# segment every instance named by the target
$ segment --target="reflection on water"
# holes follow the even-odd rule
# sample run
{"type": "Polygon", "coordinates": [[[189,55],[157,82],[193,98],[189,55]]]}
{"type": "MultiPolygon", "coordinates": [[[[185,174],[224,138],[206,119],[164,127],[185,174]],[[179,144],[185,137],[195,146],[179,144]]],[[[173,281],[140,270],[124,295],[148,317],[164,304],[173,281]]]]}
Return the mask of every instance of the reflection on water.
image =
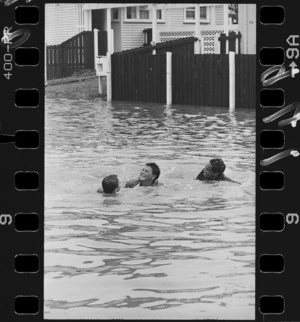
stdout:
{"type": "Polygon", "coordinates": [[[151,104],[110,103],[99,101],[75,101],[59,99],[46,99],[45,222],[45,319],[102,319],[106,318],[185,319],[254,319],[255,285],[255,120],[253,111],[238,111],[234,114],[227,113],[225,109],[173,106],[168,108],[164,106],[151,104]],[[105,196],[96,193],[104,176],[117,173],[122,183],[136,176],[145,162],[157,162],[162,171],[160,181],[165,185],[155,188],[122,189],[116,196],[105,196]],[[207,161],[215,157],[222,157],[227,166],[225,174],[242,184],[238,185],[227,182],[207,183],[194,180],[207,161]]]}

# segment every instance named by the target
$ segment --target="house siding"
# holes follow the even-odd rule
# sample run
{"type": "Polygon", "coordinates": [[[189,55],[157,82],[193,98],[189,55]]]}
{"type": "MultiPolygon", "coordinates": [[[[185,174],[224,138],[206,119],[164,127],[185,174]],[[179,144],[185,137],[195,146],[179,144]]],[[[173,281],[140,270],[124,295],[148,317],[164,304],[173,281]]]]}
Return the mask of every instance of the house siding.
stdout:
{"type": "Polygon", "coordinates": [[[175,28],[179,28],[183,27],[184,19],[184,9],[180,8],[176,8],[178,9],[169,9],[165,10],[166,22],[165,26],[161,26],[163,27],[160,29],[175,28]]]}
{"type": "Polygon", "coordinates": [[[122,33],[121,41],[122,45],[121,46],[122,50],[126,50],[131,49],[142,46],[144,42],[144,37],[143,30],[147,28],[152,28],[152,26],[151,22],[147,23],[141,22],[129,22],[125,21],[125,13],[126,9],[122,7],[121,12],[121,35],[122,33]]]}
{"type": "MultiPolygon", "coordinates": [[[[87,21],[90,15],[86,10],[84,17],[85,21],[80,21],[84,18],[78,13],[83,10],[82,5],[79,9],[77,4],[73,3],[68,4],[64,3],[58,4],[46,4],[45,11],[45,40],[48,45],[59,44],[79,33],[83,28],[87,30],[91,28],[91,21],[87,21]],[[80,31],[79,24],[82,26],[80,31]]],[[[144,42],[144,38],[143,29],[152,28],[152,22],[131,22],[125,21],[125,8],[120,8],[120,22],[112,22],[112,28],[114,31],[114,50],[117,52],[134,48],[141,47],[144,42]]],[[[184,22],[184,8],[164,9],[164,23],[158,22],[157,27],[159,41],[164,41],[186,37],[194,36],[195,27],[195,23],[188,23],[184,22]]],[[[240,30],[242,34],[243,48],[244,53],[255,52],[255,25],[255,17],[251,5],[243,5],[239,4],[239,25],[233,25],[229,26],[229,30],[240,30]],[[253,37],[252,43],[244,41],[252,31],[253,37]]],[[[221,4],[213,6],[210,5],[209,10],[210,18],[209,23],[201,23],[200,30],[206,44],[213,41],[212,38],[224,30],[224,6],[221,4]]],[[[106,29],[106,24],[104,20],[104,29],[106,29]]],[[[101,4],[99,4],[99,9],[101,9],[101,4]]]]}
{"type": "Polygon", "coordinates": [[[223,25],[224,23],[224,6],[222,5],[217,5],[215,8],[215,25],[223,25]]]}
{"type": "Polygon", "coordinates": [[[114,51],[117,52],[118,52],[122,51],[122,40],[121,23],[119,22],[112,22],[112,28],[114,31],[114,51]]]}
{"type": "MultiPolygon", "coordinates": [[[[152,28],[152,24],[151,21],[147,22],[131,22],[125,21],[125,13],[126,9],[122,8],[120,17],[121,19],[121,27],[120,33],[122,34],[121,41],[121,49],[126,50],[142,46],[144,41],[143,29],[152,28]]],[[[175,8],[173,9],[168,9],[164,10],[165,16],[165,21],[157,24],[158,35],[161,32],[174,32],[178,31],[183,32],[194,32],[195,28],[195,23],[184,23],[184,8],[175,8]]],[[[201,23],[201,29],[205,30],[210,29],[212,24],[214,23],[213,19],[214,15],[213,11],[213,7],[210,7],[209,14],[209,23],[201,23]]]]}
{"type": "Polygon", "coordinates": [[[76,4],[46,4],[45,9],[45,41],[47,45],[54,45],[59,44],[79,33],[78,22],[78,13],[76,4]]]}

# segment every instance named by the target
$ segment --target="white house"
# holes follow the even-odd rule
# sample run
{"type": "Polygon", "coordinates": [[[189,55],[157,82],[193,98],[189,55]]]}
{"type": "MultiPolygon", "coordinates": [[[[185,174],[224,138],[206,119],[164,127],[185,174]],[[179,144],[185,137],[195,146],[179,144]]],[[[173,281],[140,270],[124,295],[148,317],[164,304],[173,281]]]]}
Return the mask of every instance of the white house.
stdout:
{"type": "Polygon", "coordinates": [[[222,31],[226,30],[240,31],[242,35],[241,46],[241,53],[250,54],[256,54],[256,4],[238,4],[238,14],[237,23],[233,24],[229,18],[229,14],[228,7],[221,4],[201,4],[199,10],[200,17],[197,18],[196,13],[195,4],[157,4],[154,12],[150,4],[110,3],[112,4],[83,3],[79,4],[71,3],[48,3],[45,7],[45,40],[47,45],[51,45],[58,44],[85,30],[92,30],[95,28],[101,30],[107,30],[107,10],[111,10],[111,27],[114,31],[114,51],[117,52],[142,46],[144,42],[144,29],[152,28],[154,18],[156,21],[155,25],[156,31],[156,41],[160,42],[193,36],[195,35],[195,27],[196,20],[200,21],[200,33],[203,44],[203,53],[218,53],[218,43],[217,38],[222,31]],[[156,10],[156,19],[152,16],[156,10]]]}

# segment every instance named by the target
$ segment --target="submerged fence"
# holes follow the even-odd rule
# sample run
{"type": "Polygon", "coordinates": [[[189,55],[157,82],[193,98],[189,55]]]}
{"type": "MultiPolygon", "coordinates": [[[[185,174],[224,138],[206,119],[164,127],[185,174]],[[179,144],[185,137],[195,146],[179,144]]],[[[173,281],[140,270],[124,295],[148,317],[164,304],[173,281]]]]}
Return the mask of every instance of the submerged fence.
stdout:
{"type": "Polygon", "coordinates": [[[180,55],[173,55],[172,60],[172,95],[174,104],[184,104],[206,106],[229,106],[229,61],[227,55],[212,55],[190,55],[186,56],[180,55]]]}
{"type": "Polygon", "coordinates": [[[160,103],[165,103],[166,99],[166,55],[112,55],[112,99],[115,100],[136,101],[140,101],[160,103]]]}
{"type": "Polygon", "coordinates": [[[236,55],[235,60],[236,82],[236,87],[235,85],[236,92],[235,96],[236,98],[236,104],[237,108],[241,107],[242,108],[255,108],[256,100],[256,55],[236,55]]]}
{"type": "MultiPolygon", "coordinates": [[[[191,52],[183,51],[181,52],[173,53],[172,58],[171,72],[172,92],[172,104],[181,104],[205,106],[225,107],[229,107],[229,56],[225,54],[215,55],[216,54],[199,55],[195,55],[191,52]]],[[[139,101],[161,103],[166,103],[166,55],[141,55],[126,54],[122,55],[112,55],[112,100],[139,101]]],[[[255,108],[255,95],[256,81],[255,77],[256,59],[256,55],[236,55],[235,72],[235,96],[236,108],[255,108]]]]}
{"type": "MultiPolygon", "coordinates": [[[[85,31],[58,45],[50,46],[46,46],[46,57],[47,79],[48,80],[59,78],[67,77],[71,75],[75,72],[82,69],[94,69],[94,35],[92,31],[85,31]]],[[[106,31],[99,31],[99,39],[98,43],[99,49],[99,55],[105,55],[107,50],[107,35],[106,31]]]]}

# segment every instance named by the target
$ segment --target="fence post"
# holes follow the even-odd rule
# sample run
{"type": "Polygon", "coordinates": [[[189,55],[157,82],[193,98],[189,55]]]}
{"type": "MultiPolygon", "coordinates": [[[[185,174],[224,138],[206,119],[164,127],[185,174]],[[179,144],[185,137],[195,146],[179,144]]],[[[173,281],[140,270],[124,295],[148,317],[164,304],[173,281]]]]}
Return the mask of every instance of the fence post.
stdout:
{"type": "Polygon", "coordinates": [[[235,110],[235,52],[231,51],[229,53],[229,111],[232,112],[235,110]]]}
{"type": "Polygon", "coordinates": [[[194,44],[194,54],[200,54],[200,45],[201,47],[200,40],[201,36],[200,25],[200,6],[198,3],[195,8],[195,36],[197,39],[197,40],[194,44]]]}
{"type": "Polygon", "coordinates": [[[111,66],[111,55],[108,51],[107,56],[107,102],[111,102],[112,98],[112,83],[111,66]]]}
{"type": "Polygon", "coordinates": [[[172,105],[172,52],[166,52],[166,94],[167,92],[166,102],[167,106],[172,105]]]}
{"type": "MultiPolygon", "coordinates": [[[[95,28],[93,31],[94,31],[94,68],[97,74],[97,65],[98,49],[99,43],[98,45],[99,30],[95,28]]],[[[98,79],[98,88],[99,94],[103,94],[103,89],[101,76],[99,74],[98,79]]]]}
{"type": "Polygon", "coordinates": [[[239,36],[238,38],[239,34],[235,32],[236,37],[235,42],[235,53],[238,54],[239,54],[239,36]]]}
{"type": "Polygon", "coordinates": [[[95,70],[96,68],[96,59],[98,55],[98,29],[94,29],[94,56],[95,70]]]}
{"type": "MultiPolygon", "coordinates": [[[[157,8],[156,4],[152,4],[152,40],[151,45],[154,46],[156,45],[158,40],[157,37],[157,13],[156,8],[157,8]]],[[[154,48],[152,51],[152,55],[156,55],[156,51],[154,48]]]]}
{"type": "Polygon", "coordinates": [[[114,53],[114,29],[111,29],[110,31],[111,35],[110,39],[111,37],[111,53],[114,53]]]}
{"type": "Polygon", "coordinates": [[[45,53],[44,57],[45,61],[45,85],[49,85],[47,83],[47,56],[48,58],[47,51],[47,45],[45,42],[45,53]]]}

